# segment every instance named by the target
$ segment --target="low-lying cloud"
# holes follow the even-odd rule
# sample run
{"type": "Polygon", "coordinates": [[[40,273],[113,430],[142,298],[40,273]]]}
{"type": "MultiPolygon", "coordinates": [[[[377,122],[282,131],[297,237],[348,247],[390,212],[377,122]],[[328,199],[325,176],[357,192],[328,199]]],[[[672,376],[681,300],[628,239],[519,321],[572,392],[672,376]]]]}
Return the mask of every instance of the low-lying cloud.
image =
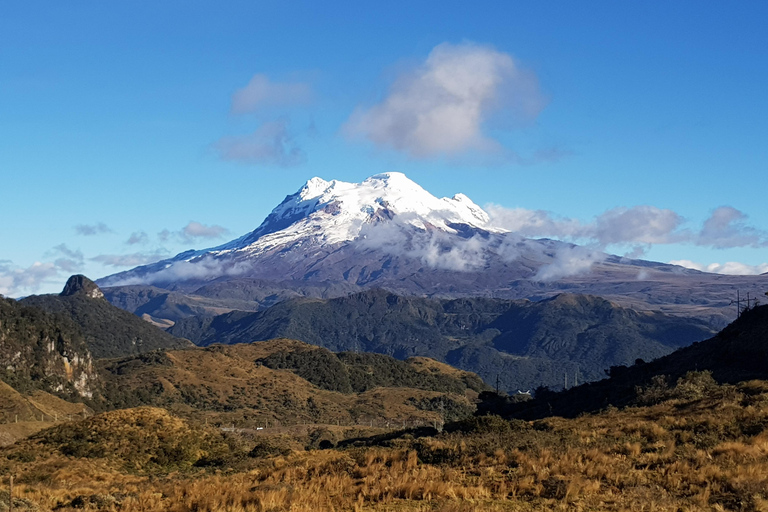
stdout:
{"type": "Polygon", "coordinates": [[[605,259],[606,254],[598,250],[562,243],[548,244],[531,240],[527,240],[515,233],[479,233],[466,238],[460,238],[440,230],[423,230],[408,224],[406,215],[391,221],[364,225],[357,242],[357,247],[362,250],[370,249],[383,251],[394,256],[401,256],[420,260],[425,266],[436,269],[464,272],[480,270],[493,261],[512,262],[524,257],[542,264],[531,279],[545,282],[589,272],[594,264],[605,259]]]}
{"type": "Polygon", "coordinates": [[[575,245],[571,246],[565,245],[556,249],[553,254],[551,262],[541,267],[533,279],[544,282],[554,281],[568,277],[585,274],[589,272],[594,264],[603,261],[606,257],[605,253],[585,247],[575,245]]]}
{"type": "Polygon", "coordinates": [[[134,267],[153,263],[169,256],[168,252],[163,249],[158,250],[149,252],[137,252],[129,254],[103,254],[90,258],[91,261],[107,266],[121,268],[134,267]]]}
{"type": "Polygon", "coordinates": [[[386,97],[379,103],[368,108],[358,107],[342,129],[349,137],[366,139],[377,146],[402,151],[415,158],[457,154],[470,150],[482,152],[500,152],[501,145],[483,130],[490,117],[519,121],[535,119],[545,103],[534,75],[521,69],[511,55],[496,50],[491,47],[472,43],[454,44],[444,43],[434,48],[422,65],[400,76],[391,87],[386,97]]]}
{"type": "Polygon", "coordinates": [[[763,274],[768,272],[768,263],[764,263],[756,265],[751,265],[738,262],[732,262],[704,264],[687,260],[671,260],[669,264],[682,266],[688,268],[701,271],[706,272],[730,275],[756,275],[763,274]]]}
{"type": "Polygon", "coordinates": [[[250,262],[235,262],[225,259],[220,259],[209,255],[205,255],[190,261],[181,260],[169,263],[166,267],[150,274],[141,274],[129,273],[125,275],[118,275],[106,280],[107,286],[122,286],[138,284],[154,284],[197,279],[204,280],[216,277],[241,275],[252,269],[250,262]]]}

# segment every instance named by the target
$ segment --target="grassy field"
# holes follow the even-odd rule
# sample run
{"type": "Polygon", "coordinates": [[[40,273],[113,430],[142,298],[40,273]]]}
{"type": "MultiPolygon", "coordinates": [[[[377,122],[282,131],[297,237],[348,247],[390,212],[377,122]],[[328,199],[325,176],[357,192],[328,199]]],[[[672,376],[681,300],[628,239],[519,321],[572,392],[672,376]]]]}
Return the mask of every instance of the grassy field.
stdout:
{"type": "MultiPolygon", "coordinates": [[[[47,429],[0,452],[0,471],[5,490],[10,474],[16,476],[15,509],[43,510],[200,511],[303,511],[348,510],[389,511],[415,510],[430,511],[626,510],[669,511],[721,510],[768,511],[768,382],[751,381],[735,385],[717,385],[706,372],[686,375],[674,388],[637,390],[645,406],[611,409],[574,419],[550,418],[534,422],[506,421],[494,416],[469,419],[433,435],[377,429],[332,432],[333,426],[312,425],[278,432],[226,432],[171,415],[163,409],[143,408],[115,411],[47,429]],[[360,438],[341,447],[329,448],[345,437],[360,438]],[[316,449],[323,439],[329,449],[316,449]]],[[[0,494],[0,502],[7,503],[7,494],[0,494]]]]}

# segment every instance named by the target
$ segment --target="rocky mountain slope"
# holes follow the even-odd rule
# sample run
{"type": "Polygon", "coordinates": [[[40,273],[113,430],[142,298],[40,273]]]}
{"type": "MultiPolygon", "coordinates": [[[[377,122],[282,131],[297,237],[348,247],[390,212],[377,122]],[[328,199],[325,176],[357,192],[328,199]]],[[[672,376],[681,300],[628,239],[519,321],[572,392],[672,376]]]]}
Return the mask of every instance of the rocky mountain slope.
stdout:
{"type": "Polygon", "coordinates": [[[400,173],[377,174],[358,184],[314,178],[279,204],[257,229],[231,242],[206,250],[191,250],[162,261],[99,279],[109,299],[130,311],[172,321],[202,312],[206,314],[223,313],[222,309],[251,311],[264,308],[291,296],[336,297],[372,288],[382,288],[401,295],[448,298],[467,297],[519,298],[542,299],[565,291],[597,295],[634,309],[657,310],[683,316],[702,318],[721,327],[734,317],[728,305],[738,291],[760,295],[768,285],[768,276],[727,276],[704,273],[677,266],[620,257],[557,241],[527,239],[494,225],[484,211],[464,195],[438,199],[400,173]],[[157,300],[157,288],[166,290],[165,300],[157,300]]]}
{"type": "Polygon", "coordinates": [[[38,389],[71,397],[91,397],[100,384],[87,343],[79,328],[71,319],[61,315],[56,315],[0,297],[0,378],[16,390],[26,393],[38,389]]]}
{"type": "Polygon", "coordinates": [[[488,382],[495,382],[497,374],[504,390],[528,389],[541,385],[564,386],[566,374],[571,382],[600,379],[609,366],[632,363],[638,358],[650,360],[712,335],[713,331],[704,322],[648,312],[638,313],[596,297],[566,294],[538,302],[494,299],[467,299],[445,300],[398,296],[382,290],[373,290],[335,299],[296,299],[284,301],[262,312],[234,312],[214,317],[196,317],[180,320],[169,330],[178,336],[187,338],[199,345],[252,342],[277,337],[290,337],[336,351],[376,352],[402,359],[414,356],[428,356],[478,374],[488,382]]]}
{"type": "Polygon", "coordinates": [[[84,340],[93,356],[97,358],[124,356],[159,349],[182,348],[192,346],[188,340],[178,338],[109,303],[97,285],[86,277],[81,275],[75,275],[68,280],[61,295],[49,295],[29,296],[21,300],[21,304],[34,307],[69,318],[78,326],[84,340]]]}

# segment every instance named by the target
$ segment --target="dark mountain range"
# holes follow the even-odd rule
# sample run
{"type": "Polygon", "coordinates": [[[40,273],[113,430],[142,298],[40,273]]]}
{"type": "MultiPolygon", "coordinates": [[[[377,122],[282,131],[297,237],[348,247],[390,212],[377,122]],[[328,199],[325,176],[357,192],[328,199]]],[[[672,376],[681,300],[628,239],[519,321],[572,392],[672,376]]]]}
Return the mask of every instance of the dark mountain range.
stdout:
{"type": "Polygon", "coordinates": [[[596,297],[564,294],[539,302],[476,298],[449,300],[403,297],[380,290],[373,290],[335,299],[294,299],[281,302],[262,312],[234,312],[214,317],[194,317],[180,320],[169,330],[175,335],[189,339],[199,345],[243,343],[281,337],[289,337],[336,351],[376,352],[402,359],[414,356],[428,356],[478,374],[488,382],[494,382],[498,374],[503,390],[526,389],[540,385],[563,386],[566,374],[570,380],[594,380],[602,377],[607,367],[635,362],[637,358],[652,359],[709,336],[714,332],[702,321],[674,317],[655,312],[635,312],[596,297]]]}
{"type": "Polygon", "coordinates": [[[181,348],[192,346],[190,342],[176,337],[109,303],[97,285],[83,275],[71,276],[60,295],[47,295],[31,296],[20,300],[21,304],[34,307],[69,318],[78,328],[92,355],[97,358],[125,356],[158,349],[181,348]]]}
{"type": "MultiPolygon", "coordinates": [[[[518,404],[489,401],[483,410],[526,419],[535,419],[554,415],[574,417],[582,413],[599,410],[609,405],[622,406],[649,399],[654,395],[662,397],[676,382],[690,372],[709,371],[714,381],[721,383],[735,383],[756,379],[768,380],[768,306],[757,306],[746,311],[735,321],[712,338],[681,348],[666,356],[647,363],[643,362],[627,367],[619,366],[611,368],[610,377],[597,382],[588,383],[560,393],[540,392],[534,401],[518,404]]],[[[705,379],[703,383],[692,383],[699,386],[707,384],[705,379]]]]}
{"type": "Polygon", "coordinates": [[[379,174],[357,184],[314,178],[279,204],[255,231],[215,248],[187,251],[172,258],[103,278],[99,283],[114,304],[162,323],[202,313],[210,315],[234,310],[257,311],[294,295],[328,299],[378,287],[400,295],[442,298],[478,297],[539,300],[564,292],[597,295],[632,309],[660,311],[680,316],[701,318],[716,326],[725,326],[735,315],[729,304],[738,291],[761,295],[768,286],[768,276],[728,276],[705,273],[673,265],[619,257],[558,241],[527,239],[493,224],[487,213],[461,193],[451,198],[437,199],[400,173],[379,174]]]}

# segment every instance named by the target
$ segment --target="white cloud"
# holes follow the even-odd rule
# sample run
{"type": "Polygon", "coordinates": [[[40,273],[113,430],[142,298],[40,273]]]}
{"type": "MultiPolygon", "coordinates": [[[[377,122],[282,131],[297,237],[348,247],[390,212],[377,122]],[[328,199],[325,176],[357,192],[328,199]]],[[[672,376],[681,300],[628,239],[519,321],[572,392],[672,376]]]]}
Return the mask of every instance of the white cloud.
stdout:
{"type": "Polygon", "coordinates": [[[756,265],[750,265],[738,262],[732,262],[704,264],[687,260],[671,260],[669,264],[682,266],[688,268],[706,272],[730,275],[758,275],[768,272],[768,263],[764,263],[756,265]]]}
{"type": "Polygon", "coordinates": [[[202,238],[207,239],[215,239],[220,238],[229,233],[229,230],[219,225],[213,225],[207,226],[195,221],[190,221],[182,230],[181,232],[184,237],[188,239],[198,239],[202,238]]]}
{"type": "Polygon", "coordinates": [[[310,85],[303,83],[280,83],[272,82],[265,74],[256,74],[245,87],[238,90],[233,94],[231,110],[235,114],[242,114],[256,111],[264,107],[275,106],[283,106],[309,103],[312,99],[312,91],[310,85]]]}
{"type": "Polygon", "coordinates": [[[601,261],[606,257],[603,252],[580,246],[565,246],[558,249],[554,254],[552,262],[541,267],[533,279],[545,282],[552,281],[566,277],[588,273],[594,264],[601,261]]]}
{"type": "Polygon", "coordinates": [[[612,245],[629,245],[636,246],[673,243],[684,241],[689,235],[679,229],[684,219],[673,211],[645,205],[628,208],[622,207],[609,210],[599,215],[590,224],[574,219],[558,217],[547,211],[518,208],[510,209],[491,204],[485,207],[493,225],[512,231],[524,236],[549,237],[571,240],[587,240],[602,248],[612,245]]]}
{"type": "Polygon", "coordinates": [[[711,215],[706,221],[696,241],[697,245],[710,246],[716,248],[751,247],[768,247],[768,233],[750,226],[746,225],[747,216],[742,212],[730,206],[722,206],[715,209],[711,215]]]}
{"type": "Polygon", "coordinates": [[[56,278],[59,274],[60,270],[54,263],[46,262],[36,262],[26,268],[22,268],[14,265],[9,261],[2,261],[0,264],[0,294],[6,296],[17,296],[35,292],[52,279],[56,278]]]}
{"type": "Polygon", "coordinates": [[[140,266],[158,261],[168,256],[167,251],[161,249],[153,252],[138,252],[130,254],[106,254],[100,255],[90,258],[90,260],[108,266],[116,267],[120,268],[140,266]]]}
{"type": "Polygon", "coordinates": [[[83,224],[77,225],[74,227],[76,234],[84,236],[93,236],[101,234],[113,233],[112,229],[102,222],[90,225],[83,224]]]}
{"type": "Polygon", "coordinates": [[[469,43],[455,45],[444,43],[434,48],[424,63],[416,69],[402,75],[393,84],[386,98],[380,103],[369,108],[357,108],[344,127],[344,132],[351,137],[361,137],[369,140],[378,146],[399,150],[418,158],[440,155],[455,155],[469,150],[486,151],[497,151],[501,146],[483,132],[484,123],[493,115],[518,120],[535,118],[543,107],[544,101],[534,76],[520,69],[511,56],[487,46],[469,43]]]}
{"type": "Polygon", "coordinates": [[[589,236],[594,239],[602,246],[614,244],[666,244],[682,241],[686,235],[678,231],[684,219],[673,211],[645,205],[628,208],[622,207],[609,210],[598,216],[592,228],[595,232],[589,236]]]}
{"type": "Polygon", "coordinates": [[[421,260],[424,265],[433,268],[460,271],[466,271],[478,268],[485,263],[485,252],[486,245],[483,241],[475,237],[458,240],[448,237],[445,233],[438,231],[425,231],[415,228],[407,223],[408,215],[400,215],[391,221],[363,225],[357,244],[358,248],[364,250],[368,249],[381,250],[387,253],[421,260]]]}
{"type": "Polygon", "coordinates": [[[191,261],[177,261],[158,271],[147,275],[136,275],[118,276],[107,279],[107,286],[121,286],[137,284],[147,284],[164,283],[192,279],[197,279],[201,280],[228,275],[232,276],[244,274],[252,268],[250,262],[241,262],[235,263],[218,259],[206,255],[191,261]]]}
{"type": "Polygon", "coordinates": [[[62,277],[80,272],[84,264],[84,256],[80,250],[73,250],[65,244],[59,244],[48,251],[43,255],[45,259],[50,259],[54,261],[38,261],[26,268],[18,266],[7,260],[0,261],[0,295],[19,296],[35,293],[45,286],[53,284],[62,277]]]}
{"type": "Polygon", "coordinates": [[[542,210],[530,210],[522,208],[507,208],[494,204],[489,204],[484,207],[489,215],[492,225],[529,237],[552,237],[568,239],[574,239],[584,237],[589,228],[577,220],[559,217],[550,212],[542,210]]]}
{"type": "Polygon", "coordinates": [[[228,161],[236,161],[249,164],[272,165],[283,167],[298,165],[305,161],[305,154],[297,144],[289,131],[287,121],[283,120],[265,122],[252,134],[241,136],[228,136],[222,138],[213,146],[218,152],[221,159],[228,161]]]}

